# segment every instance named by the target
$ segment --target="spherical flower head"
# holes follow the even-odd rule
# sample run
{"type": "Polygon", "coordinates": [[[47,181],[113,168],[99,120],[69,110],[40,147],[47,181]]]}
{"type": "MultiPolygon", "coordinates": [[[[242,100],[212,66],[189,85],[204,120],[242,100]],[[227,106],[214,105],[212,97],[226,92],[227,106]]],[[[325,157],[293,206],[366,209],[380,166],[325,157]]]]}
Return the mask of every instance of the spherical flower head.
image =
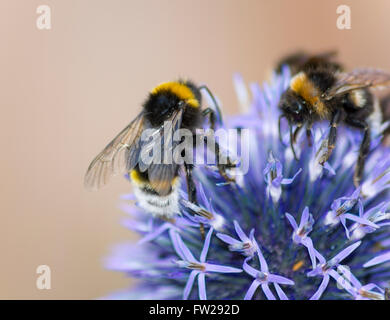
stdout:
{"type": "Polygon", "coordinates": [[[119,246],[106,261],[107,267],[127,274],[138,279],[137,284],[130,289],[109,296],[109,298],[153,299],[385,299],[390,285],[390,205],[388,189],[390,185],[390,150],[380,144],[381,137],[377,130],[373,130],[372,142],[360,187],[356,189],[352,181],[362,133],[344,126],[339,126],[336,146],[330,159],[321,165],[329,124],[325,122],[316,123],[311,130],[312,146],[307,141],[306,134],[298,133],[294,149],[299,160],[295,160],[290,145],[288,124],[281,121],[281,138],[278,131],[279,115],[278,102],[290,79],[289,70],[285,67],[280,75],[274,74],[270,83],[249,85],[250,93],[241,76],[235,75],[234,81],[243,114],[219,121],[221,128],[249,129],[249,135],[242,141],[248,145],[248,172],[236,179],[240,183],[227,183],[212,166],[196,166],[194,173],[197,189],[198,205],[188,201],[185,178],[183,177],[180,205],[181,214],[173,220],[165,221],[155,218],[135,205],[128,204],[130,197],[125,197],[123,208],[129,216],[123,222],[126,227],[138,233],[141,238],[137,244],[119,246]],[[205,229],[205,237],[201,237],[200,228],[205,229]]]}

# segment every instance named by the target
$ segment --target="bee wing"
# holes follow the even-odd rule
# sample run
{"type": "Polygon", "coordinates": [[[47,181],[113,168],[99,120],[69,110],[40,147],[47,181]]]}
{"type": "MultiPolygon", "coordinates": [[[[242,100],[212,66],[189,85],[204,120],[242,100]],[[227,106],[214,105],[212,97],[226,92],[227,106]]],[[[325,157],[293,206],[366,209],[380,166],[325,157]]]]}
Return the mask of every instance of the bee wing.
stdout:
{"type": "Polygon", "coordinates": [[[163,125],[157,129],[152,133],[153,137],[152,141],[145,143],[141,145],[142,153],[148,153],[156,147],[156,143],[158,150],[162,152],[160,153],[153,154],[153,158],[145,164],[140,158],[138,164],[141,172],[148,171],[149,182],[153,189],[161,195],[167,195],[171,190],[172,181],[176,174],[178,165],[174,162],[173,157],[168,163],[164,163],[164,158],[165,154],[172,155],[174,149],[180,141],[173,141],[173,136],[176,130],[180,129],[182,120],[183,110],[179,109],[173,113],[169,119],[165,121],[163,125]]]}
{"type": "Polygon", "coordinates": [[[335,84],[329,89],[325,93],[323,97],[327,100],[329,100],[336,96],[358,89],[367,88],[371,88],[390,87],[390,74],[381,70],[375,69],[356,69],[351,72],[345,73],[339,73],[338,78],[335,84]]]}
{"type": "Polygon", "coordinates": [[[87,189],[95,190],[107,184],[111,176],[120,173],[124,174],[130,166],[134,167],[136,163],[131,157],[132,154],[137,153],[138,143],[142,132],[144,120],[143,113],[142,111],[138,116],[115,137],[94,159],[89,166],[85,176],[84,183],[87,189]]]}
{"type": "Polygon", "coordinates": [[[148,176],[151,187],[160,195],[163,196],[168,195],[171,191],[173,180],[177,174],[177,170],[178,166],[177,164],[151,164],[148,170],[148,176]]]}

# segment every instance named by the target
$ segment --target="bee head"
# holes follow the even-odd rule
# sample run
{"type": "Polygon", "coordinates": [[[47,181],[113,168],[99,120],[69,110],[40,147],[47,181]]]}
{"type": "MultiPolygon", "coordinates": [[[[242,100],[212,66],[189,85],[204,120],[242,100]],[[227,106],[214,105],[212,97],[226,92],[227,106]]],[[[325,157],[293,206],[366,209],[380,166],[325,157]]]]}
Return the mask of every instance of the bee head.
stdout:
{"type": "Polygon", "coordinates": [[[309,111],[306,101],[294,92],[289,89],[283,93],[279,103],[279,108],[288,121],[292,123],[304,123],[306,118],[307,119],[309,115],[309,111]]]}

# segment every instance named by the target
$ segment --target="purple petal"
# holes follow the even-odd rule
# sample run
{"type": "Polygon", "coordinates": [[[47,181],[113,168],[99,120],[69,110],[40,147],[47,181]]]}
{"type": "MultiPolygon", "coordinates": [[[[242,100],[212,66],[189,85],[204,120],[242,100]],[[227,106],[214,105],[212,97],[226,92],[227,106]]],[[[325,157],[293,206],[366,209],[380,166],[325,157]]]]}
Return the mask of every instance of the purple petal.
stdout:
{"type": "Polygon", "coordinates": [[[309,209],[308,207],[304,207],[306,208],[304,209],[302,214],[301,219],[299,226],[300,229],[303,228],[308,221],[310,213],[309,214],[309,209]]]}
{"type": "Polygon", "coordinates": [[[359,246],[360,246],[361,242],[362,241],[359,241],[349,246],[343,250],[333,258],[331,259],[338,262],[340,262],[346,258],[348,256],[359,246]]]}
{"type": "Polygon", "coordinates": [[[347,268],[342,265],[341,264],[338,268],[338,272],[339,270],[349,282],[350,281],[355,288],[355,289],[359,290],[362,286],[359,280],[350,272],[349,268],[347,268]]]}
{"type": "Polygon", "coordinates": [[[330,278],[329,275],[325,274],[321,283],[318,289],[314,295],[309,299],[312,300],[319,300],[319,298],[320,298],[327,287],[330,278]]]}
{"type": "Polygon", "coordinates": [[[390,222],[385,222],[387,223],[378,223],[377,225],[380,227],[386,226],[390,226],[390,222]]]}
{"type": "Polygon", "coordinates": [[[268,280],[269,282],[273,282],[288,285],[294,285],[294,281],[291,280],[282,276],[271,274],[268,275],[268,280]]]}
{"type": "Polygon", "coordinates": [[[120,199],[123,200],[130,200],[128,201],[132,200],[136,200],[136,199],[135,195],[131,193],[132,194],[124,194],[120,196],[120,199]]]}
{"type": "Polygon", "coordinates": [[[199,192],[199,197],[201,201],[206,207],[206,209],[210,212],[211,212],[210,201],[207,197],[204,191],[204,189],[201,183],[200,182],[197,186],[198,194],[199,192]]]}
{"type": "Polygon", "coordinates": [[[324,164],[324,168],[329,171],[332,175],[336,175],[336,173],[334,169],[332,168],[328,162],[325,162],[324,164]]]}
{"type": "Polygon", "coordinates": [[[199,228],[199,223],[196,223],[190,220],[185,218],[186,217],[178,217],[177,216],[175,225],[180,228],[185,228],[190,227],[199,228]]]}
{"type": "Polygon", "coordinates": [[[268,273],[268,265],[261,251],[259,246],[255,240],[254,239],[254,243],[256,243],[256,249],[258,256],[260,264],[261,270],[263,272],[268,273]]]}
{"type": "Polygon", "coordinates": [[[305,237],[302,241],[302,243],[308,250],[310,258],[312,264],[312,268],[315,269],[316,267],[316,256],[315,251],[312,240],[310,237],[305,237]]]}
{"type": "Polygon", "coordinates": [[[284,179],[281,181],[281,184],[286,185],[291,184],[302,171],[301,167],[297,172],[292,178],[284,179]]]}
{"type": "Polygon", "coordinates": [[[365,212],[363,215],[364,218],[366,218],[370,217],[371,214],[376,212],[380,212],[385,209],[388,205],[389,204],[385,202],[381,202],[381,203],[365,212]]]}
{"type": "Polygon", "coordinates": [[[359,211],[359,216],[362,217],[364,213],[364,210],[362,201],[359,199],[358,203],[359,211]]]}
{"type": "Polygon", "coordinates": [[[198,277],[198,281],[199,295],[199,299],[202,300],[207,300],[206,288],[205,277],[205,273],[200,273],[198,277]]]}
{"type": "Polygon", "coordinates": [[[277,188],[281,188],[282,183],[283,179],[280,175],[279,177],[274,178],[271,183],[271,186],[277,189],[277,188]]]}
{"type": "Polygon", "coordinates": [[[266,176],[270,171],[272,167],[273,166],[269,163],[268,162],[264,170],[263,171],[263,175],[266,176]]]}
{"type": "Polygon", "coordinates": [[[206,260],[207,255],[210,244],[211,237],[213,232],[213,228],[210,228],[210,229],[206,237],[202,251],[200,257],[200,262],[205,262],[206,260]]]}
{"type": "Polygon", "coordinates": [[[353,193],[350,198],[353,199],[358,199],[360,196],[361,191],[361,187],[358,187],[353,193]]]}
{"type": "Polygon", "coordinates": [[[342,225],[344,227],[347,238],[350,239],[349,231],[347,226],[346,225],[346,220],[345,215],[341,215],[339,218],[342,225]]]}
{"type": "Polygon", "coordinates": [[[246,294],[244,298],[244,300],[251,300],[256,290],[260,284],[261,283],[257,280],[254,280],[251,285],[246,294]]]}
{"type": "Polygon", "coordinates": [[[369,284],[368,284],[362,287],[362,289],[369,291],[372,291],[373,289],[377,289],[377,291],[383,294],[385,293],[385,289],[384,291],[382,288],[375,284],[371,283],[369,284]]]}
{"type": "Polygon", "coordinates": [[[367,219],[357,216],[350,214],[345,214],[344,217],[349,220],[354,221],[363,225],[369,226],[373,228],[377,229],[379,226],[372,222],[367,219]]]}
{"type": "Polygon", "coordinates": [[[220,233],[217,233],[216,236],[221,240],[226,243],[230,245],[236,245],[241,244],[241,241],[239,241],[235,239],[228,235],[220,233]]]}
{"type": "Polygon", "coordinates": [[[294,230],[294,232],[297,228],[298,230],[298,226],[293,216],[288,213],[286,213],[286,217],[290,223],[294,230]]]}
{"type": "Polygon", "coordinates": [[[191,272],[187,281],[186,285],[184,289],[183,296],[183,300],[187,300],[193,286],[194,281],[196,276],[201,272],[199,271],[195,270],[191,272]]]}
{"type": "Polygon", "coordinates": [[[387,253],[380,255],[370,260],[363,265],[365,268],[373,266],[381,263],[386,262],[390,260],[390,252],[387,252],[387,253]]]}
{"type": "Polygon", "coordinates": [[[204,271],[208,272],[227,273],[238,273],[242,272],[242,270],[237,268],[227,266],[204,263],[206,270],[204,271]]]}
{"type": "Polygon", "coordinates": [[[326,260],[323,255],[319,253],[316,249],[314,249],[315,251],[314,250],[316,258],[319,260],[320,264],[325,264],[326,262],[326,260]]]}
{"type": "Polygon", "coordinates": [[[249,258],[244,259],[243,267],[244,271],[253,277],[256,278],[259,272],[259,271],[248,264],[247,261],[251,260],[250,256],[249,258]]]}
{"type": "Polygon", "coordinates": [[[309,272],[307,274],[308,277],[313,277],[319,275],[323,275],[323,271],[321,267],[322,266],[317,266],[316,268],[309,272]]]}
{"type": "Polygon", "coordinates": [[[284,292],[281,288],[277,283],[274,283],[274,286],[281,301],[282,300],[289,300],[285,293],[284,292]]]}
{"type": "Polygon", "coordinates": [[[171,242],[176,252],[182,260],[186,260],[186,259],[178,243],[177,236],[177,231],[173,229],[169,229],[169,233],[171,240],[171,242]]]}
{"type": "Polygon", "coordinates": [[[337,272],[335,270],[331,269],[329,272],[330,277],[331,276],[336,280],[338,284],[352,295],[356,294],[355,293],[351,284],[342,276],[337,272]]]}
{"type": "Polygon", "coordinates": [[[140,244],[151,241],[155,239],[160,235],[166,230],[172,227],[175,227],[170,223],[164,223],[154,231],[153,231],[149,233],[144,237],[140,239],[138,243],[140,244]]]}
{"type": "Polygon", "coordinates": [[[126,228],[132,231],[134,231],[143,234],[148,233],[153,229],[150,223],[146,223],[143,221],[140,222],[133,219],[125,218],[121,220],[121,224],[126,228]]]}
{"type": "Polygon", "coordinates": [[[175,238],[175,239],[177,246],[178,246],[180,251],[184,257],[184,261],[185,260],[192,262],[196,262],[197,261],[192,254],[186,245],[185,245],[180,236],[177,232],[175,238]]]}
{"type": "Polygon", "coordinates": [[[277,177],[281,177],[282,175],[283,166],[282,165],[279,160],[275,160],[275,165],[277,176],[277,177]]]}
{"type": "Polygon", "coordinates": [[[275,296],[274,296],[269,287],[267,283],[263,283],[262,285],[261,283],[261,287],[268,300],[276,300],[275,296]]]}
{"type": "Polygon", "coordinates": [[[243,231],[242,229],[236,220],[234,220],[234,224],[235,230],[237,234],[243,243],[244,242],[249,242],[250,240],[243,231]]]}

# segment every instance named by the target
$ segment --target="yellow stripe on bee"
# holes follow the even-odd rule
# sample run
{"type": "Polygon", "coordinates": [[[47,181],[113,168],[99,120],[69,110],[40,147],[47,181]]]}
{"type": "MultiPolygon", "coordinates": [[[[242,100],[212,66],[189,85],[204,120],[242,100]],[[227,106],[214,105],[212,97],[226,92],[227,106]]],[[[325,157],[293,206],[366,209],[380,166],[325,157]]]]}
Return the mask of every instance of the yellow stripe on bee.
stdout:
{"type": "Polygon", "coordinates": [[[142,177],[139,171],[134,169],[130,171],[130,177],[132,182],[133,182],[138,186],[146,185],[147,181],[144,177],[142,177]]]}
{"type": "Polygon", "coordinates": [[[179,99],[184,101],[190,106],[195,108],[199,107],[199,102],[194,95],[192,91],[188,86],[183,83],[177,82],[166,82],[161,84],[154,88],[151,92],[152,94],[156,94],[164,91],[168,91],[172,93],[178,97],[179,99]]]}
{"type": "MultiPolygon", "coordinates": [[[[138,170],[132,169],[129,173],[130,178],[133,183],[139,187],[144,186],[149,186],[150,188],[150,183],[146,178],[142,176],[138,170]]],[[[166,183],[168,183],[173,186],[176,186],[179,181],[179,176],[177,176],[173,178],[172,181],[166,181],[166,183]]]]}
{"type": "Polygon", "coordinates": [[[320,98],[320,92],[315,86],[308,78],[304,72],[300,72],[291,79],[290,86],[291,90],[300,96],[308,102],[309,108],[312,108],[320,117],[324,118],[328,115],[328,111],[324,104],[320,98]]]}

